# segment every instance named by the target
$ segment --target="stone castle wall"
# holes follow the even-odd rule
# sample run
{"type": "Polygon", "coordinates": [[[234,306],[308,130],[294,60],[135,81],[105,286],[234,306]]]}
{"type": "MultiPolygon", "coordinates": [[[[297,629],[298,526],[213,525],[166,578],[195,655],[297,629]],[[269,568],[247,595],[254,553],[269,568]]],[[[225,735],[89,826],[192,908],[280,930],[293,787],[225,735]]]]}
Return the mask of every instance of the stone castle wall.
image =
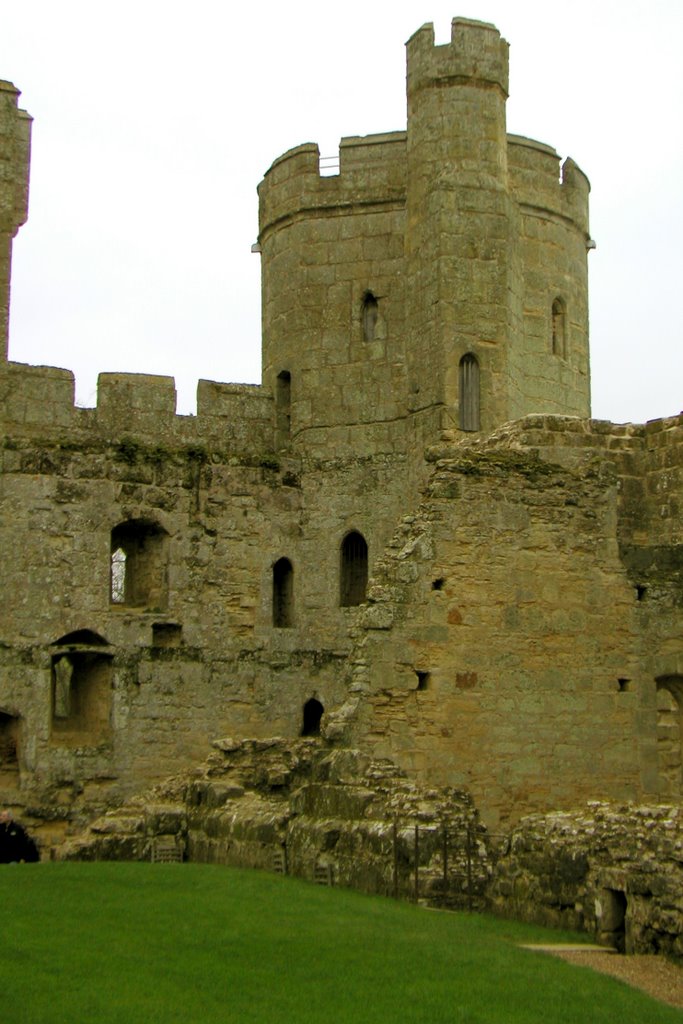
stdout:
{"type": "MultiPolygon", "coordinates": [[[[657,679],[681,673],[681,593],[657,591],[646,599],[620,556],[619,535],[628,524],[621,519],[619,464],[643,452],[644,429],[531,416],[485,440],[434,451],[435,467],[424,501],[407,517],[375,571],[354,680],[362,695],[351,730],[377,753],[409,766],[418,776],[470,787],[487,824],[496,826],[518,816],[520,807],[570,806],[601,792],[601,799],[670,797],[663,773],[657,679]]],[[[648,548],[637,549],[647,560],[648,548]]]]}
{"type": "MultiPolygon", "coordinates": [[[[489,826],[515,821],[527,811],[569,806],[586,799],[680,799],[683,690],[681,507],[682,419],[620,427],[589,420],[586,257],[588,181],[571,159],[561,163],[549,146],[506,134],[507,46],[492,26],[455,19],[451,43],[436,48],[428,25],[408,43],[408,130],[341,141],[339,175],[321,176],[317,146],[299,146],[276,160],[260,185],[260,244],[263,266],[263,386],[199,382],[197,416],[177,416],[172,378],[101,374],[95,409],[76,409],[70,371],[0,362],[2,604],[0,608],[0,801],[22,812],[50,843],[67,829],[200,757],[217,736],[321,735],[391,760],[421,782],[469,789],[489,826]]],[[[5,161],[0,190],[6,245],[24,216],[28,119],[7,87],[0,131],[5,161]]]]}

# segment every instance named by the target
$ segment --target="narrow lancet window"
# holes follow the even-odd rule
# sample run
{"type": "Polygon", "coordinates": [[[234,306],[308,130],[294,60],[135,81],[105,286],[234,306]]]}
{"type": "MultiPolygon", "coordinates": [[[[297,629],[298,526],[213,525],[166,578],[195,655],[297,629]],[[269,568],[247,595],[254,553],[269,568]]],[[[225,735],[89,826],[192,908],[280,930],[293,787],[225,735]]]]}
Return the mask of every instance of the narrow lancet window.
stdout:
{"type": "Polygon", "coordinates": [[[368,547],[364,538],[357,530],[346,535],[341,545],[340,586],[340,606],[354,606],[364,603],[366,596],[368,573],[368,547]]]}
{"type": "Polygon", "coordinates": [[[367,291],[363,299],[362,312],[362,321],[363,341],[368,342],[374,341],[375,337],[379,310],[377,298],[370,292],[367,291]]]}
{"type": "Polygon", "coordinates": [[[293,627],[293,568],[290,561],[286,558],[281,558],[273,565],[273,579],[272,610],[273,626],[279,628],[293,627]]]}
{"type": "Polygon", "coordinates": [[[112,553],[111,560],[111,602],[115,604],[123,604],[125,601],[125,583],[126,561],[126,554],[123,548],[119,547],[112,553]]]}
{"type": "Polygon", "coordinates": [[[276,380],[276,448],[280,449],[289,444],[291,431],[291,373],[285,370],[279,373],[276,380]]]}
{"type": "Polygon", "coordinates": [[[478,359],[471,353],[466,353],[459,362],[459,421],[460,429],[464,431],[478,431],[480,427],[480,375],[478,359]]]}
{"type": "Polygon", "coordinates": [[[552,302],[551,321],[552,321],[551,346],[552,354],[565,358],[566,356],[566,307],[564,301],[558,297],[552,302]]]}

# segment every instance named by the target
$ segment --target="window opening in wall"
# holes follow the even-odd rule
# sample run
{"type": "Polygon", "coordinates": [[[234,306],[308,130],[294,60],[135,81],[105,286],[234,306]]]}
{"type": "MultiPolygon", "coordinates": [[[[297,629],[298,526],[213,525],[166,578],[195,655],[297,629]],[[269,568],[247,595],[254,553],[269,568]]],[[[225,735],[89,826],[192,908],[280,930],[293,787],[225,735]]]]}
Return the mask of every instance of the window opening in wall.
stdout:
{"type": "Polygon", "coordinates": [[[564,358],[566,355],[566,307],[564,301],[558,297],[552,302],[551,319],[552,323],[551,332],[551,350],[553,354],[564,358]]]}
{"type": "Polygon", "coordinates": [[[20,722],[19,717],[0,710],[0,771],[16,771],[18,767],[18,757],[20,722]]]}
{"type": "Polygon", "coordinates": [[[141,607],[163,610],[167,603],[167,546],[168,536],[164,530],[155,523],[142,520],[129,520],[118,525],[112,530],[111,543],[110,599],[112,604],[130,607],[141,607]]]}
{"type": "Polygon", "coordinates": [[[444,578],[437,578],[432,581],[432,590],[439,591],[443,589],[445,582],[444,578]]]}
{"type": "Polygon", "coordinates": [[[361,321],[362,321],[363,339],[366,342],[372,342],[375,338],[378,316],[378,301],[374,295],[370,292],[366,292],[363,299],[361,321]]]}
{"type": "Polygon", "coordinates": [[[416,689],[419,691],[426,691],[430,685],[430,673],[426,671],[420,671],[416,670],[417,684],[416,689]]]}
{"type": "Polygon", "coordinates": [[[631,688],[631,680],[627,678],[622,677],[617,679],[618,685],[618,692],[628,692],[631,688]]]}
{"type": "Polygon", "coordinates": [[[644,585],[637,585],[635,589],[636,589],[636,597],[637,601],[644,601],[647,591],[647,587],[644,585]]]}
{"type": "Polygon", "coordinates": [[[679,800],[683,789],[683,758],[682,754],[683,738],[683,675],[663,677],[657,680],[657,746],[660,787],[660,796],[664,799],[679,800]]]}
{"type": "Polygon", "coordinates": [[[480,375],[478,359],[471,353],[466,353],[459,362],[459,421],[460,429],[464,431],[476,431],[480,429],[480,375]]]}
{"type": "Polygon", "coordinates": [[[368,573],[368,547],[364,538],[358,531],[352,531],[343,539],[341,547],[340,585],[340,606],[354,606],[364,603],[366,596],[368,573]]]}
{"type": "Polygon", "coordinates": [[[303,711],[303,724],[301,734],[303,736],[314,736],[320,734],[321,719],[324,712],[324,706],[315,698],[311,698],[304,704],[303,711]]]}
{"type": "Polygon", "coordinates": [[[88,742],[94,743],[107,738],[110,732],[111,690],[112,686],[112,656],[90,651],[71,651],[55,654],[52,659],[52,738],[79,743],[88,742]]]}
{"type": "Polygon", "coordinates": [[[273,566],[272,609],[273,627],[288,628],[293,626],[293,568],[290,561],[286,558],[281,558],[273,566]]]}
{"type": "Polygon", "coordinates": [[[111,602],[117,604],[123,604],[125,600],[125,578],[126,556],[125,552],[122,548],[118,548],[112,553],[111,560],[111,602]]]}
{"type": "Polygon", "coordinates": [[[276,448],[282,448],[289,444],[291,433],[291,375],[289,371],[283,370],[278,375],[276,379],[276,448]]]}
{"type": "Polygon", "coordinates": [[[163,647],[167,648],[180,646],[182,641],[182,627],[180,624],[167,622],[152,623],[152,644],[156,647],[163,647]]]}

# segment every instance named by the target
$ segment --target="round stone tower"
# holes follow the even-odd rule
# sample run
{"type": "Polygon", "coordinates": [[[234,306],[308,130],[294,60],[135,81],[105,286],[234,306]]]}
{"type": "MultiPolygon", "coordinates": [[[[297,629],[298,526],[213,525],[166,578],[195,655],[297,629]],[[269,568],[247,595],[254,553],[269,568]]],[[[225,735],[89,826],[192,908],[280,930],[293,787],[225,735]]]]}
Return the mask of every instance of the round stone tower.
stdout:
{"type": "Polygon", "coordinates": [[[341,140],[339,174],[322,176],[317,146],[306,143],[276,160],[260,185],[260,245],[263,262],[263,382],[272,389],[277,408],[274,440],[276,447],[304,444],[308,449],[361,455],[382,451],[421,451],[424,444],[461,431],[489,431],[502,422],[535,412],[589,416],[588,327],[587,310],[588,180],[570,159],[562,166],[553,148],[506,133],[505,107],[508,90],[508,45],[492,25],[455,18],[450,43],[435,47],[433,26],[425,24],[407,43],[408,131],[341,140]]]}

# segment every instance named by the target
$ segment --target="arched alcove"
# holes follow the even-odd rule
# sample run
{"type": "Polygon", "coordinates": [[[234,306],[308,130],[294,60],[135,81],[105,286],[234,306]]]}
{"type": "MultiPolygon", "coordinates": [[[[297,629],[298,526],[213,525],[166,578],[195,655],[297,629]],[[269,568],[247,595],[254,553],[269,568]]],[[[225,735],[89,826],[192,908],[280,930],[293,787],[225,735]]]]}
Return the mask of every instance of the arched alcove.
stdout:
{"type": "Polygon", "coordinates": [[[321,702],[312,697],[304,704],[303,711],[303,721],[301,733],[302,736],[314,736],[320,734],[321,722],[322,716],[324,712],[324,708],[321,702]]]}
{"type": "Polygon", "coordinates": [[[363,536],[357,531],[352,531],[343,538],[340,550],[340,605],[344,607],[359,605],[365,601],[366,597],[368,574],[368,546],[363,536]]]}
{"type": "Polygon", "coordinates": [[[69,743],[92,744],[107,739],[111,730],[112,655],[89,650],[72,650],[67,652],[61,651],[53,654],[51,667],[52,683],[52,738],[69,743]]]}
{"type": "Polygon", "coordinates": [[[50,645],[54,647],[71,646],[108,646],[108,641],[98,633],[86,628],[73,631],[59,638],[50,645]]]}

